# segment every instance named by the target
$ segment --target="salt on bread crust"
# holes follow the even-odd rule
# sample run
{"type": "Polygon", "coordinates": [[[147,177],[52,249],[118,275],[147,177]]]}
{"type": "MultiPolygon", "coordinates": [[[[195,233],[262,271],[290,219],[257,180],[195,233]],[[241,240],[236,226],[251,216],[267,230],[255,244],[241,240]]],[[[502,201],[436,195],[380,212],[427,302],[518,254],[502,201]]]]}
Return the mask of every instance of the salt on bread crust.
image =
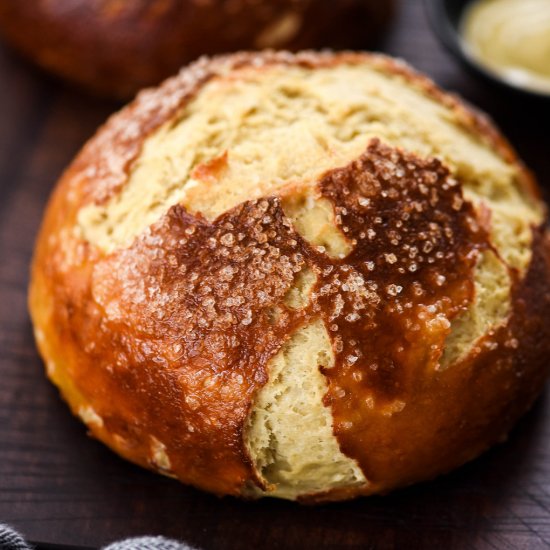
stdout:
{"type": "MultiPolygon", "coordinates": [[[[328,66],[311,67],[273,63],[258,70],[254,63],[219,71],[180,109],[146,137],[119,192],[104,200],[89,203],[78,211],[74,230],[79,238],[107,255],[130,246],[134,240],[160,221],[172,205],[180,204],[189,212],[212,222],[245,201],[275,196],[280,197],[282,209],[299,235],[319,252],[339,261],[353,253],[356,244],[345,232],[332,202],[317,192],[317,183],[328,171],[354,162],[374,140],[425,158],[437,157],[463,187],[465,200],[471,201],[481,218],[490,211],[488,228],[494,248],[481,253],[475,269],[475,296],[468,308],[450,322],[451,329],[438,368],[449,369],[469,352],[483,336],[506,323],[510,314],[511,268],[522,277],[531,261],[532,227],[542,223],[543,208],[521,189],[519,166],[505,159],[489,141],[464,129],[459,112],[425,92],[425,88],[380,64],[353,60],[328,66]]],[[[334,490],[368,486],[369,482],[356,461],[343,452],[334,431],[330,406],[325,402],[329,386],[323,371],[333,368],[335,345],[322,318],[314,318],[295,330],[269,362],[268,380],[256,393],[245,424],[244,443],[261,485],[250,492],[293,499],[334,490]]],[[[285,305],[299,311],[309,304],[318,274],[304,267],[285,296],[285,305]]],[[[166,470],[171,466],[163,443],[153,438],[151,462],[166,470]]],[[[82,414],[84,421],[99,425],[101,417],[95,412],[82,414]]],[[[400,401],[392,405],[398,413],[400,401]]]]}

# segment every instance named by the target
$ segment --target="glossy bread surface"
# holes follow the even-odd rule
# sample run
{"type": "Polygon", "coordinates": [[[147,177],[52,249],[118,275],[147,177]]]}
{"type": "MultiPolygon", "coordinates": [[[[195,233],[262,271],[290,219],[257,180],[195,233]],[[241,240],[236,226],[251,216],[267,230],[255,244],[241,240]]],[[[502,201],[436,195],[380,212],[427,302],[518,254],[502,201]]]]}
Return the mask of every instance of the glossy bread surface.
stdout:
{"type": "MultiPolygon", "coordinates": [[[[550,278],[549,243],[534,182],[503,139],[486,120],[401,64],[379,55],[309,54],[243,54],[199,62],[153,91],[146,92],[104,126],[68,168],[51,200],[36,247],[30,301],[37,341],[51,378],[94,435],[132,461],[218,494],[261,494],[273,491],[268,472],[261,469],[247,436],[258,393],[268,384],[271,361],[296,332],[318,321],[327,333],[334,360],[320,368],[328,388],[322,402],[333,417],[332,431],[342,453],[358,465],[365,480],[294,495],[305,500],[339,499],[389,490],[448,471],[474,457],[501,438],[536,397],[546,377],[550,348],[550,278]],[[504,245],[494,222],[501,215],[498,193],[484,201],[445,163],[372,138],[365,139],[364,150],[350,162],[339,164],[306,182],[297,179],[266,191],[265,196],[244,200],[211,219],[180,204],[173,205],[127,245],[108,250],[84,237],[81,214],[87,208],[101,208],[121,195],[150,137],[198,97],[208,82],[239,79],[239,71],[256,71],[269,80],[270,71],[297,68],[312,72],[349,66],[369,68],[412,88],[452,113],[457,130],[492,152],[513,175],[514,189],[534,222],[523,222],[529,231],[526,267],[516,257],[523,240],[504,245]],[[494,254],[510,280],[509,312],[461,354],[444,364],[444,353],[454,326],[477,303],[476,268],[487,254],[494,254]],[[330,227],[341,237],[323,245],[310,239],[304,211],[324,202],[331,206],[330,227]],[[291,295],[305,273],[315,274],[303,300],[296,304],[291,295]],[[345,251],[331,255],[334,241],[345,251]]],[[[196,165],[192,176],[207,187],[220,179],[232,157],[232,150],[196,165]]]]}

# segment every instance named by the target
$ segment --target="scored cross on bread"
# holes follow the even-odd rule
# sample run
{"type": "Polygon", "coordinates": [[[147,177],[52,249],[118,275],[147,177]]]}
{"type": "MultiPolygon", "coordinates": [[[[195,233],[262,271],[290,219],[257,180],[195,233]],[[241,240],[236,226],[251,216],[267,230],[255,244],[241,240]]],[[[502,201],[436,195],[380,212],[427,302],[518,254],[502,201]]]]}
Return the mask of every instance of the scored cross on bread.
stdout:
{"type": "Polygon", "coordinates": [[[505,140],[485,118],[396,60],[371,54],[307,52],[295,55],[286,53],[240,54],[199,61],[155,90],[146,91],[99,130],[64,174],[51,200],[36,247],[29,301],[37,340],[50,377],[93,434],[127,459],[217,494],[278,497],[313,501],[336,500],[383,492],[444,473],[468,461],[504,437],[537,396],[547,375],[550,353],[550,251],[544,221],[545,212],[534,181],[505,140]]]}

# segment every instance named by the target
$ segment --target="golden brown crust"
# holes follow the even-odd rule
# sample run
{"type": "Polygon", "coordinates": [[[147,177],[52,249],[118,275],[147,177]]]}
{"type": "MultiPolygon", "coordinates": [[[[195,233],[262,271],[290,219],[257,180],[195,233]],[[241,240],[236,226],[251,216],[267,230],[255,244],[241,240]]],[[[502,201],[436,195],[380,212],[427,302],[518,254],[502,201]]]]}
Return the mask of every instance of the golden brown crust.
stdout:
{"type": "Polygon", "coordinates": [[[3,0],[0,4],[0,30],[11,44],[42,67],[99,93],[123,98],[131,96],[141,88],[156,84],[199,56],[244,49],[283,48],[294,50],[325,47],[352,48],[370,46],[385,27],[393,12],[393,1],[349,0],[330,2],[322,0],[274,0],[269,2],[218,0],[133,0],[127,3],[116,0],[83,0],[70,2],[41,0],[22,2],[18,0],[3,0]]]}
{"type": "MultiPolygon", "coordinates": [[[[507,324],[483,339],[463,361],[442,372],[434,371],[414,382],[414,390],[403,371],[391,372],[390,379],[398,389],[398,396],[406,406],[396,415],[380,416],[378,405],[370,412],[372,417],[361,415],[361,432],[339,435],[343,451],[359,459],[367,477],[372,483],[363,489],[346,488],[300,498],[302,502],[315,503],[344,499],[386,491],[438,476],[471,460],[493,445],[503,441],[519,417],[531,407],[549,375],[550,339],[550,240],[547,230],[542,227],[534,230],[533,258],[528,272],[523,280],[515,284],[513,292],[513,311],[507,324]]],[[[335,418],[350,422],[358,415],[345,412],[345,405],[356,406],[363,392],[358,383],[350,388],[348,403],[333,408],[335,418]]]]}
{"type": "MultiPolygon", "coordinates": [[[[329,172],[318,183],[318,194],[334,203],[337,223],[355,248],[346,259],[331,259],[299,236],[281,209],[281,196],[245,202],[211,222],[176,206],[128,247],[108,255],[83,240],[73,229],[79,209],[92,202],[102,203],[120,191],[147,135],[174,116],[207,80],[242,66],[298,65],[313,67],[365,62],[402,77],[452,108],[460,116],[465,130],[481,137],[510,162],[517,162],[514,152],[490,123],[403,65],[386,57],[363,54],[294,54],[243,54],[200,61],[155,90],[143,92],[134,103],[112,118],[86,146],[66,172],[52,198],[37,243],[32,276],[30,306],[39,345],[53,378],[76,413],[85,404],[103,420],[89,425],[93,434],[131,461],[162,471],[168,468],[152,460],[151,442],[161,441],[171,464],[167,472],[183,481],[220,494],[240,494],[246,484],[258,483],[243,444],[243,427],[256,392],[267,380],[267,363],[296,329],[314,318],[322,318],[331,336],[336,366],[324,373],[330,385],[327,397],[335,419],[334,430],[343,452],[357,460],[370,483],[365,489],[339,490],[309,498],[313,501],[331,500],[387,490],[442,473],[470,459],[507,433],[518,416],[533,402],[547,374],[550,350],[550,249],[544,228],[534,228],[533,259],[527,276],[514,285],[513,313],[507,326],[489,335],[463,361],[443,371],[436,368],[451,321],[473,301],[473,272],[479,253],[492,247],[482,222],[444,165],[372,141],[362,157],[346,167],[329,172]],[[318,275],[310,303],[302,309],[288,308],[283,300],[297,273],[306,266],[318,275]]],[[[531,177],[523,171],[524,192],[536,198],[531,177]]],[[[218,170],[223,157],[208,168],[218,170]]]]}

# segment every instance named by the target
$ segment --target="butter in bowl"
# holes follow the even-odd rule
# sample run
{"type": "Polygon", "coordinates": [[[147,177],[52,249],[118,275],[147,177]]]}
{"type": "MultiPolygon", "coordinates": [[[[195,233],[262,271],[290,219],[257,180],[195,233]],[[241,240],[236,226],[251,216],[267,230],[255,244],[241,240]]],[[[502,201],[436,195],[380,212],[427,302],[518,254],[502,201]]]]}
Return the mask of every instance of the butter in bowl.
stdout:
{"type": "Polygon", "coordinates": [[[426,0],[426,5],[435,31],[447,47],[469,67],[486,78],[510,89],[546,99],[550,98],[550,0],[475,0],[468,2],[457,0],[426,0]]]}

